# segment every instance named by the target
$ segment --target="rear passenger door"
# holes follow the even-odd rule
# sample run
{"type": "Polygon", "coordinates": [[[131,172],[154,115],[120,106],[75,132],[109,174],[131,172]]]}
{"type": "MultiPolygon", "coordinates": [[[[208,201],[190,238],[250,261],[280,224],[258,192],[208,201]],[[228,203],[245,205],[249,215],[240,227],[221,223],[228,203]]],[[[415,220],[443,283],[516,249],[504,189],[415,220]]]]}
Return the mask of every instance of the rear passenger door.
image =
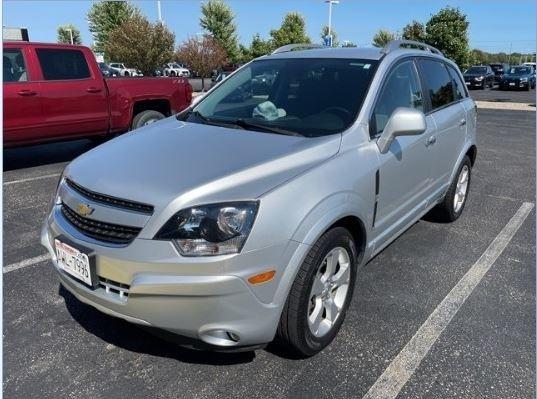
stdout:
{"type": "Polygon", "coordinates": [[[94,133],[107,133],[109,124],[108,100],[104,80],[100,74],[97,77],[87,63],[96,61],[86,59],[86,54],[79,48],[36,47],[35,51],[42,75],[41,80],[41,92],[40,96],[50,137],[56,137],[83,136],[94,133]]]}
{"type": "Polygon", "coordinates": [[[449,184],[451,175],[464,144],[466,129],[466,111],[461,102],[462,98],[455,98],[467,92],[463,87],[458,87],[463,83],[456,83],[448,71],[447,64],[439,60],[427,58],[419,58],[418,62],[426,91],[428,104],[428,115],[432,116],[436,125],[436,130],[429,138],[430,148],[434,155],[434,161],[431,169],[433,189],[434,193],[438,195],[442,194],[449,184]]]}

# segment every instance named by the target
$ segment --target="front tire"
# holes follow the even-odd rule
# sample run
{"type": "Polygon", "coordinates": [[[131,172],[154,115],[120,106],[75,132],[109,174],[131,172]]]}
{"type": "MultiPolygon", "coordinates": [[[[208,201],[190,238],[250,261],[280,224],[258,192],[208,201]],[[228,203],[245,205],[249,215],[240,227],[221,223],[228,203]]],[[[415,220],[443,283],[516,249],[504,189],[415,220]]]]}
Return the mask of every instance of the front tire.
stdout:
{"type": "Polygon", "coordinates": [[[455,178],[451,184],[442,202],[433,209],[433,215],[435,220],[442,222],[452,222],[458,219],[464,210],[470,187],[472,166],[469,157],[465,156],[455,176],[455,178]]]}
{"type": "Polygon", "coordinates": [[[133,118],[132,125],[131,129],[133,130],[150,124],[165,118],[165,115],[157,111],[151,110],[146,110],[139,113],[133,118]]]}
{"type": "Polygon", "coordinates": [[[277,332],[277,340],[286,347],[299,356],[311,356],[319,352],[332,342],[339,330],[344,320],[346,312],[352,297],[356,277],[357,263],[357,253],[355,244],[352,236],[348,230],[342,227],[335,227],[327,232],[313,245],[298,272],[290,291],[281,316],[277,332]]]}

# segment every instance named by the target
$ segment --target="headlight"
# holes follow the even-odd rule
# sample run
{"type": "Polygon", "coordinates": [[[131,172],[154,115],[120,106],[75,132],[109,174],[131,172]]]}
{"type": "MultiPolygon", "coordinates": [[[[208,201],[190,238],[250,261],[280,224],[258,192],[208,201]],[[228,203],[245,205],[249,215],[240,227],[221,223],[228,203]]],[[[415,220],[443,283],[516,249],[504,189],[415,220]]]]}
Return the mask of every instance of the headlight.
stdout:
{"type": "Polygon", "coordinates": [[[528,82],[528,78],[522,78],[521,77],[520,82],[528,82]]]}
{"type": "Polygon", "coordinates": [[[481,81],[485,78],[482,76],[478,77],[476,77],[475,80],[477,81],[481,81]]]}
{"type": "Polygon", "coordinates": [[[258,203],[253,201],[247,201],[198,206],[185,209],[178,212],[162,227],[154,238],[160,240],[174,240],[183,256],[207,256],[231,254],[240,252],[251,230],[258,208],[258,203]]]}

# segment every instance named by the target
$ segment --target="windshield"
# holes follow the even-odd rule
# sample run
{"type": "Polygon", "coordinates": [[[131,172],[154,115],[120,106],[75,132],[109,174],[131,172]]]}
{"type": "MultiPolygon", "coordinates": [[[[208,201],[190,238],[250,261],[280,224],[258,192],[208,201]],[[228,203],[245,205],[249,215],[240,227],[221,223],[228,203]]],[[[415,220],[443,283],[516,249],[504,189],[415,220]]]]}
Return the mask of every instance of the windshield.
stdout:
{"type": "Polygon", "coordinates": [[[509,70],[509,74],[512,75],[521,75],[530,74],[531,72],[531,68],[527,67],[514,67],[509,70]]]}
{"type": "Polygon", "coordinates": [[[468,69],[466,73],[471,74],[485,74],[486,72],[486,67],[472,67],[468,69]]]}
{"type": "Polygon", "coordinates": [[[172,68],[173,68],[177,69],[182,67],[178,64],[174,63],[172,64],[170,64],[171,69],[172,68]]]}
{"type": "Polygon", "coordinates": [[[377,61],[353,59],[303,59],[294,58],[290,59],[265,59],[252,62],[227,79],[197,105],[186,121],[200,123],[215,122],[238,126],[247,130],[275,131],[312,137],[339,133],[346,129],[356,118],[377,65],[377,61]]]}

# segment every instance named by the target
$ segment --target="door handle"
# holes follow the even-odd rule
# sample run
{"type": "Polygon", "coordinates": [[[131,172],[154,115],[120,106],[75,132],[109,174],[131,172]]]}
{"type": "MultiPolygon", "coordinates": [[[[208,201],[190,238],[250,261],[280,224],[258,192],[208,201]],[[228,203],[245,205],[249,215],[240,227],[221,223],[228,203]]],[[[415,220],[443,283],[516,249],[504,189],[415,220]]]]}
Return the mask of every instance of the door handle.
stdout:
{"type": "Polygon", "coordinates": [[[20,90],[17,94],[21,96],[33,96],[37,94],[37,92],[32,90],[20,90]]]}
{"type": "Polygon", "coordinates": [[[459,123],[459,127],[460,125],[461,127],[466,125],[467,121],[466,123],[466,119],[462,119],[459,123]]]}
{"type": "Polygon", "coordinates": [[[102,91],[102,89],[93,87],[89,87],[91,88],[87,88],[86,91],[89,93],[98,93],[102,91]]]}
{"type": "Polygon", "coordinates": [[[429,136],[431,137],[427,138],[425,143],[426,147],[428,147],[435,144],[436,142],[436,137],[434,136],[429,136]]]}

